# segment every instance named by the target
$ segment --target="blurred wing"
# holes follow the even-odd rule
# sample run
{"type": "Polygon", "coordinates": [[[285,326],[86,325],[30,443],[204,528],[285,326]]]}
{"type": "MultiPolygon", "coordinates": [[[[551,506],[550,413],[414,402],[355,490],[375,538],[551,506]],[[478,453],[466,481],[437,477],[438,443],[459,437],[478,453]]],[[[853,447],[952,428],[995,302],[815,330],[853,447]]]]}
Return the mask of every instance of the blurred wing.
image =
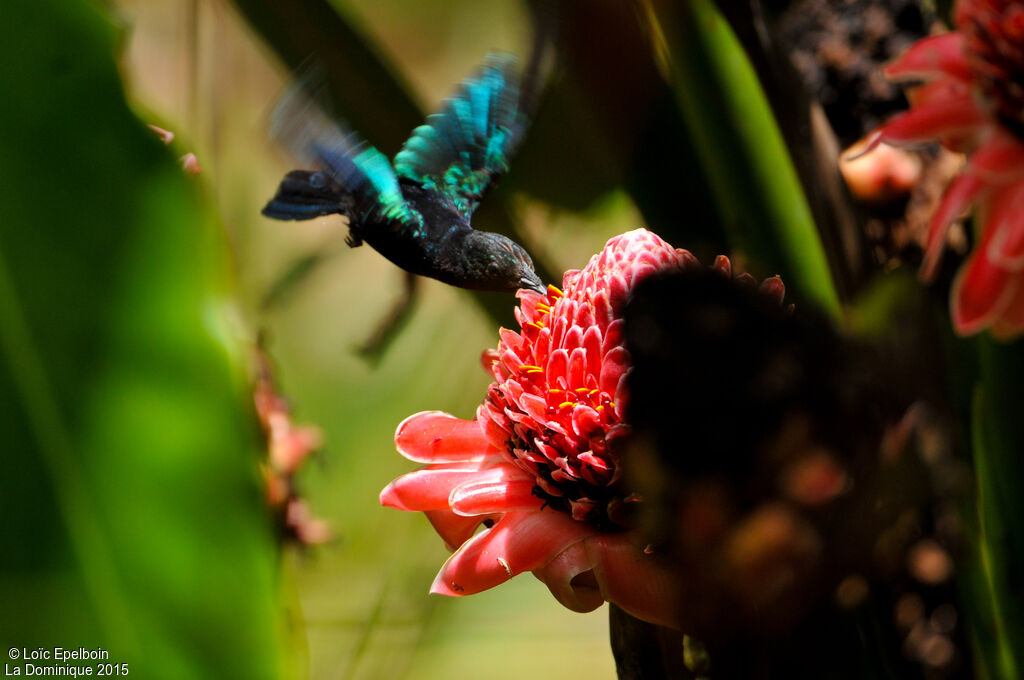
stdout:
{"type": "Polygon", "coordinates": [[[416,181],[445,195],[468,221],[493,178],[507,170],[510,155],[518,144],[526,127],[526,116],[520,109],[520,79],[514,55],[489,54],[477,77],[464,81],[456,96],[447,100],[445,107],[441,112],[428,117],[426,124],[418,126],[395,158],[395,169],[398,176],[416,181]]]}
{"type": "Polygon", "coordinates": [[[422,225],[422,217],[403,198],[394,170],[386,157],[351,131],[344,130],[339,124],[330,120],[316,103],[303,91],[302,83],[297,83],[278,103],[272,116],[272,135],[281,141],[303,162],[320,168],[345,192],[351,195],[362,217],[373,217],[422,225]]]}

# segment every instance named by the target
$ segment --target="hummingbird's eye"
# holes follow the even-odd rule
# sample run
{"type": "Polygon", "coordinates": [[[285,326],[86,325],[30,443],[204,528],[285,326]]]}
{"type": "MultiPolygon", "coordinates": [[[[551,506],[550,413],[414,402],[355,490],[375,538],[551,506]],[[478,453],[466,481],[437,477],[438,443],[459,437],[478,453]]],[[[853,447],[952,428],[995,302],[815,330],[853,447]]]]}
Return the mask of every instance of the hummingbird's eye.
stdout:
{"type": "Polygon", "coordinates": [[[316,172],[310,175],[309,181],[310,185],[315,188],[322,188],[326,185],[327,179],[323,172],[316,172]]]}

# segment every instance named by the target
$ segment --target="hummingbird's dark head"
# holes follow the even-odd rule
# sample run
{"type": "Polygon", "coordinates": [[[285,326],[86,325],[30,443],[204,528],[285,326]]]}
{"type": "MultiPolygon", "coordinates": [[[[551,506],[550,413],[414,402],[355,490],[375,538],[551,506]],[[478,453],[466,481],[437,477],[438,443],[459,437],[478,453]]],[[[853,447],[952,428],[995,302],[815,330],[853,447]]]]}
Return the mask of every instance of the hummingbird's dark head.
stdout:
{"type": "Polygon", "coordinates": [[[513,291],[523,288],[533,290],[542,294],[546,292],[546,288],[534,270],[532,259],[529,255],[519,244],[500,234],[482,231],[473,231],[467,237],[464,247],[467,260],[466,264],[475,283],[474,287],[484,290],[513,291]]]}

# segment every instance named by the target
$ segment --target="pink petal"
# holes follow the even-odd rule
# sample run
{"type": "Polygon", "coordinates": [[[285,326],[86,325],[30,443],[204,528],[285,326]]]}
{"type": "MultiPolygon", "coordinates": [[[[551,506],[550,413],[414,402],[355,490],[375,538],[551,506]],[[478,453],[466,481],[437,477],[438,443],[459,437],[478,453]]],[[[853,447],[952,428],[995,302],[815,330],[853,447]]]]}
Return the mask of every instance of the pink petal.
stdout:
{"type": "Polygon", "coordinates": [[[556,555],[549,563],[534,571],[534,575],[546,585],[558,602],[572,611],[586,613],[596,609],[606,601],[594,574],[594,564],[586,545],[593,539],[585,539],[570,546],[556,555]]]}
{"type": "Polygon", "coordinates": [[[966,173],[957,177],[951,184],[943,198],[942,202],[933,215],[930,223],[925,256],[922,265],[922,278],[927,281],[933,278],[945,242],[948,229],[952,222],[965,213],[978,194],[984,187],[984,183],[972,174],[966,173]]]}
{"type": "Polygon", "coordinates": [[[605,332],[601,350],[603,359],[611,350],[624,344],[624,320],[620,318],[615,320],[609,324],[605,332]]]}
{"type": "Polygon", "coordinates": [[[550,348],[560,348],[569,323],[566,317],[561,315],[561,309],[554,311],[554,325],[551,332],[550,348]]]}
{"type": "MultiPolygon", "coordinates": [[[[583,341],[583,330],[579,325],[573,324],[567,329],[560,346],[570,351],[581,346],[583,341]]],[[[570,360],[570,375],[572,370],[570,360]]]]}
{"type": "Polygon", "coordinates": [[[544,398],[531,394],[523,394],[518,402],[519,406],[533,419],[539,422],[544,422],[546,419],[546,414],[547,404],[544,398]]]}
{"type": "MultiPolygon", "coordinates": [[[[571,352],[569,358],[567,378],[569,387],[575,388],[584,386],[587,363],[586,353],[582,346],[582,333],[578,333],[579,338],[579,342],[571,352]]],[[[574,326],[574,331],[579,329],[574,326]]]]}
{"type": "Polygon", "coordinates": [[[503,328],[499,328],[499,335],[500,341],[504,343],[509,348],[513,350],[521,345],[523,341],[521,336],[517,333],[511,330],[503,328]]]}
{"type": "Polygon", "coordinates": [[[592,304],[589,303],[579,304],[574,317],[574,321],[577,326],[588,329],[593,327],[595,320],[595,313],[592,304]]]}
{"type": "Polygon", "coordinates": [[[988,251],[988,257],[993,263],[1010,271],[1018,271],[1024,268],[1024,181],[999,191],[992,203],[991,211],[983,228],[992,231],[992,236],[988,251]]]}
{"type": "Polygon", "coordinates": [[[565,380],[568,369],[569,357],[568,352],[564,349],[558,349],[550,353],[546,370],[546,374],[548,378],[548,383],[550,387],[554,387],[559,386],[559,378],[565,380]]]}
{"type": "Polygon", "coordinates": [[[496,349],[486,349],[481,353],[480,362],[486,372],[491,373],[495,363],[499,360],[499,355],[496,349]]]}
{"type": "Polygon", "coordinates": [[[449,510],[437,510],[424,512],[438,534],[445,542],[446,547],[451,551],[455,551],[458,547],[471,538],[484,519],[489,519],[480,516],[470,517],[460,516],[449,510]]]}
{"type": "MultiPolygon", "coordinates": [[[[518,402],[525,392],[522,386],[518,381],[511,379],[504,381],[504,386],[506,394],[512,402],[518,402]]],[[[501,391],[495,384],[490,387],[497,392],[500,393],[501,391]]]]}
{"type": "Polygon", "coordinates": [[[679,627],[680,588],[674,571],[660,559],[646,553],[634,543],[635,537],[629,533],[594,535],[571,545],[543,567],[534,571],[535,575],[545,583],[559,602],[573,611],[584,612],[595,610],[603,601],[613,602],[637,618],[662,626],[679,627]]]}
{"type": "Polygon", "coordinates": [[[919,78],[946,74],[965,82],[971,82],[973,75],[967,61],[963,47],[964,40],[962,35],[955,32],[927,37],[919,40],[912,45],[899,57],[884,69],[885,76],[890,79],[919,78]]]}
{"type": "Polygon", "coordinates": [[[592,303],[595,314],[595,322],[601,328],[605,328],[612,322],[613,318],[612,310],[608,298],[608,294],[606,290],[602,288],[596,291],[592,299],[592,303]]]}
{"type": "MultiPolygon", "coordinates": [[[[636,286],[641,281],[657,272],[657,268],[654,264],[644,263],[643,264],[635,265],[631,268],[631,274],[632,276],[630,284],[631,288],[636,286]]],[[[646,255],[646,253],[642,253],[641,256],[646,255]]]]}
{"type": "Polygon", "coordinates": [[[528,321],[534,321],[541,315],[537,310],[538,305],[543,304],[547,304],[547,298],[531,290],[521,289],[517,292],[517,296],[521,301],[521,308],[528,321]]]}
{"type": "Polygon", "coordinates": [[[744,272],[734,277],[734,282],[743,286],[753,289],[757,287],[757,280],[748,272],[744,272]]]}
{"type": "Polygon", "coordinates": [[[452,511],[461,516],[486,515],[509,512],[539,511],[545,501],[532,493],[536,483],[532,477],[527,477],[524,471],[521,479],[502,482],[475,482],[461,485],[453,490],[448,500],[452,511]]]}
{"type": "Polygon", "coordinates": [[[520,573],[542,567],[569,546],[597,532],[586,524],[574,521],[567,514],[549,509],[536,512],[506,514],[492,527],[474,536],[445,562],[431,588],[431,592],[451,596],[469,595],[494,587],[520,573]]]}
{"type": "MultiPolygon", "coordinates": [[[[925,106],[940,106],[946,103],[954,101],[969,102],[973,101],[972,88],[964,83],[949,79],[940,79],[926,82],[922,84],[908,89],[906,95],[913,109],[925,106]]],[[[984,113],[979,106],[978,110],[984,113]]]]}
{"type": "Polygon", "coordinates": [[[546,326],[539,331],[534,344],[534,355],[538,364],[542,367],[547,359],[550,348],[551,340],[551,330],[546,326]]]}
{"type": "Polygon", "coordinates": [[[759,292],[780,305],[784,302],[785,288],[784,284],[779,276],[772,276],[764,280],[759,287],[759,292]]]}
{"type": "Polygon", "coordinates": [[[1010,340],[1024,332],[1024,281],[1019,280],[1022,274],[1017,274],[1016,293],[1008,302],[1003,312],[993,323],[991,331],[996,338],[1005,341],[1010,340]]]}
{"type": "Polygon", "coordinates": [[[509,375],[514,375],[518,374],[520,367],[524,363],[517,353],[504,344],[499,345],[505,348],[501,353],[500,358],[500,362],[507,371],[509,375]]]}
{"type": "Polygon", "coordinates": [[[615,394],[620,378],[629,369],[629,356],[627,351],[622,347],[615,347],[605,355],[601,371],[599,385],[601,390],[609,394],[615,394]]]}
{"type": "Polygon", "coordinates": [[[586,374],[594,376],[599,375],[602,358],[602,354],[601,349],[602,339],[600,331],[596,326],[589,326],[584,334],[582,345],[586,359],[586,374]]]}
{"type": "Polygon", "coordinates": [[[732,267],[731,262],[727,256],[723,255],[718,255],[713,263],[711,268],[729,278],[732,276],[732,267]]]}
{"type": "MultiPolygon", "coordinates": [[[[578,277],[580,273],[580,270],[568,270],[563,274],[562,291],[566,290],[570,288],[578,277]]],[[[561,297],[560,291],[552,291],[553,286],[549,286],[549,296],[554,292],[556,297],[561,297]]]]}
{"type": "Polygon", "coordinates": [[[491,405],[486,403],[478,407],[477,418],[482,427],[486,437],[492,448],[500,450],[505,447],[505,442],[508,440],[511,433],[503,424],[505,421],[503,414],[497,414],[491,405]]]}
{"type": "Polygon", "coordinates": [[[416,462],[429,463],[464,462],[481,461],[491,448],[480,425],[474,420],[466,421],[440,411],[425,411],[410,416],[401,422],[396,429],[395,444],[398,452],[408,459],[416,462]]]}
{"type": "Polygon", "coordinates": [[[450,465],[433,468],[429,467],[401,476],[390,483],[380,492],[380,501],[382,505],[408,511],[419,511],[449,509],[448,499],[454,487],[482,479],[491,479],[496,474],[501,475],[501,467],[481,471],[478,466],[456,467],[450,465]]]}
{"type": "Polygon", "coordinates": [[[989,180],[1007,180],[1016,177],[1021,177],[1024,172],[1024,145],[1010,134],[1001,131],[979,146],[972,154],[969,161],[970,165],[978,175],[982,174],[989,180]]]}
{"type": "Polygon", "coordinates": [[[680,248],[676,250],[676,265],[682,269],[685,269],[690,267],[699,266],[699,260],[690,251],[680,248]]]}
{"type": "Polygon", "coordinates": [[[573,408],[572,415],[572,427],[575,434],[581,437],[587,437],[601,430],[601,415],[593,408],[584,404],[578,404],[573,408]]]}
{"type": "Polygon", "coordinates": [[[989,325],[997,318],[1008,303],[1016,294],[1016,287],[1019,283],[1018,277],[1013,276],[1006,270],[993,264],[988,258],[986,254],[990,244],[991,232],[989,232],[961,270],[954,281],[951,292],[951,314],[954,328],[960,335],[969,335],[977,332],[989,325]]]}
{"type": "Polygon", "coordinates": [[[880,130],[883,140],[896,145],[925,143],[942,137],[960,135],[972,132],[985,121],[985,117],[971,99],[953,99],[947,98],[933,103],[916,106],[885,123],[880,130]]]}
{"type": "Polygon", "coordinates": [[[629,290],[627,282],[620,272],[615,272],[609,277],[608,286],[608,299],[614,313],[619,313],[628,296],[629,290]]]}

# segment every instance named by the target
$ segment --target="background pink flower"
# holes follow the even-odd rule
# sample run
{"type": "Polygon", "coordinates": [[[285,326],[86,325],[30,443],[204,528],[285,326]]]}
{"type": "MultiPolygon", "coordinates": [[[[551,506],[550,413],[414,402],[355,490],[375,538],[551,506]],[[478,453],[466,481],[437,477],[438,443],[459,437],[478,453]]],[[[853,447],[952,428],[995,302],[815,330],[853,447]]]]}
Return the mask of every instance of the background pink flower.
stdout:
{"type": "MultiPolygon", "coordinates": [[[[499,347],[483,356],[495,380],[472,422],[436,411],[413,414],[398,426],[395,439],[400,454],[426,466],[394,481],[381,492],[381,503],[404,510],[423,511],[453,552],[432,585],[432,592],[462,596],[491,588],[524,571],[533,571],[566,607],[588,612],[608,599],[634,615],[659,624],[673,624],[676,586],[657,555],[646,553],[635,532],[629,531],[631,510],[639,499],[622,486],[619,460],[629,427],[623,420],[629,359],[625,348],[621,311],[633,286],[657,272],[700,266],[688,251],[673,248],[650,231],[639,229],[611,239],[583,270],[566,272],[562,291],[550,285],[546,296],[522,289],[516,315],[521,332],[501,329],[499,347]]],[[[765,289],[782,299],[782,283],[776,277],[765,283],[765,289]]],[[[714,268],[731,276],[729,261],[721,256],[714,268]]]]}
{"type": "Polygon", "coordinates": [[[959,0],[954,13],[956,31],[919,40],[885,70],[890,78],[924,79],[924,84],[907,91],[912,108],[877,129],[870,146],[883,141],[900,146],[937,140],[952,150],[969,153],[968,165],[952,183],[931,222],[923,271],[925,278],[933,277],[950,223],[974,205],[979,241],[954,281],[951,297],[951,312],[955,329],[964,336],[988,328],[998,337],[1018,336],[1024,329],[1024,113],[1024,91],[1019,87],[1024,70],[1024,4],[1007,0],[959,0]]]}

